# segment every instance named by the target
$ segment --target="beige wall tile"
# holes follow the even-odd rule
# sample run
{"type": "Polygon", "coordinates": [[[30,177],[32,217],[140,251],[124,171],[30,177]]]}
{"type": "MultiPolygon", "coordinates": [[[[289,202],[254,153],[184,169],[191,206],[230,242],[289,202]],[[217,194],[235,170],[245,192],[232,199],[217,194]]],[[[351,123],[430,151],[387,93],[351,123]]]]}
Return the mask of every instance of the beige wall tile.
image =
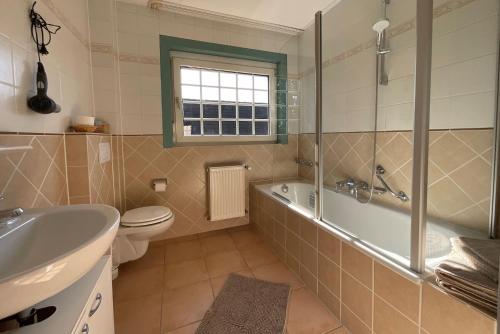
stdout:
{"type": "Polygon", "coordinates": [[[300,261],[294,257],[287,253],[286,263],[289,268],[297,275],[300,276],[300,261]]]}
{"type": "Polygon", "coordinates": [[[407,318],[392,307],[379,298],[380,297],[375,296],[374,301],[374,317],[373,328],[374,332],[378,333],[397,334],[419,334],[419,329],[418,325],[412,322],[407,318]]]}
{"type": "Polygon", "coordinates": [[[318,296],[322,301],[335,316],[340,319],[340,308],[341,308],[340,304],[340,299],[336,296],[330,292],[330,290],[326,287],[320,282],[319,281],[318,288],[318,296]]]}
{"type": "Polygon", "coordinates": [[[320,252],[332,261],[338,265],[340,265],[340,244],[341,244],[340,240],[335,237],[330,233],[320,228],[318,230],[318,248],[320,252]]]}
{"type": "Polygon", "coordinates": [[[68,167],[68,178],[69,196],[72,197],[90,196],[89,182],[88,175],[88,166],[82,166],[80,167],[68,167]]]}
{"type": "Polygon", "coordinates": [[[374,292],[392,305],[401,312],[414,321],[417,322],[419,318],[419,308],[420,286],[412,282],[379,263],[375,262],[374,269],[374,292]]]}
{"type": "Polygon", "coordinates": [[[279,246],[283,248],[285,247],[286,235],[286,228],[283,224],[276,221],[275,222],[273,225],[274,227],[274,240],[279,246]]]}
{"type": "Polygon", "coordinates": [[[431,334],[446,333],[468,333],[472,334],[487,333],[493,333],[495,326],[495,321],[472,307],[454,298],[439,290],[427,282],[423,285],[422,306],[422,328],[431,334]]]}
{"type": "MultiPolygon", "coordinates": [[[[479,202],[489,197],[489,186],[491,174],[491,163],[489,157],[493,143],[490,129],[479,129],[457,130],[431,130],[429,161],[429,216],[487,232],[489,207],[482,208],[479,202]],[[473,178],[465,177],[474,174],[473,178]]],[[[362,132],[353,133],[327,133],[323,134],[324,150],[324,183],[333,186],[337,181],[350,177],[368,181],[371,175],[370,164],[373,136],[362,132]]],[[[392,188],[401,189],[407,193],[411,193],[411,131],[406,131],[377,132],[377,163],[382,164],[386,170],[385,178],[392,188]]],[[[298,156],[314,159],[314,141],[311,134],[299,134],[298,156]]],[[[374,198],[374,203],[379,203],[409,212],[409,203],[403,203],[391,197],[383,196],[374,198]]],[[[299,176],[312,180],[314,176],[314,171],[299,168],[299,176]]]]}
{"type": "Polygon", "coordinates": [[[342,284],[341,288],[342,294],[342,303],[344,304],[362,320],[366,324],[371,326],[372,318],[372,291],[367,288],[357,281],[347,273],[342,272],[342,284]]]}
{"type": "Polygon", "coordinates": [[[286,224],[288,229],[289,229],[298,235],[300,235],[300,229],[301,219],[303,219],[300,215],[292,210],[287,210],[286,213],[286,224]]]}
{"type": "Polygon", "coordinates": [[[368,334],[372,333],[371,329],[365,324],[349,309],[342,303],[341,310],[341,316],[342,314],[341,320],[342,324],[348,329],[350,333],[355,334],[368,334]]]}
{"type": "Polygon", "coordinates": [[[311,291],[315,293],[317,293],[317,289],[318,281],[317,276],[313,273],[310,272],[305,266],[301,265],[300,268],[300,276],[301,280],[305,283],[306,287],[311,291]]]}
{"type": "Polygon", "coordinates": [[[316,223],[312,222],[309,220],[303,218],[301,219],[300,228],[300,235],[302,239],[309,243],[312,247],[317,247],[318,239],[318,228],[316,223]]]}
{"type": "Polygon", "coordinates": [[[300,255],[301,265],[306,267],[309,271],[315,275],[317,275],[318,265],[318,256],[317,249],[313,247],[312,247],[307,243],[303,241],[301,241],[301,246],[300,255]]]}
{"type": "Polygon", "coordinates": [[[333,293],[339,297],[340,295],[340,267],[326,258],[320,254],[318,258],[318,277],[319,281],[333,293]]]}
{"type": "Polygon", "coordinates": [[[300,259],[300,255],[301,243],[300,238],[295,234],[289,230],[287,230],[286,239],[286,249],[291,255],[297,259],[300,259]]]}
{"type": "Polygon", "coordinates": [[[65,135],[66,149],[66,157],[68,166],[86,166],[88,158],[87,155],[87,140],[86,135],[65,135]]]}
{"type": "Polygon", "coordinates": [[[373,260],[369,257],[353,247],[345,243],[342,243],[342,269],[346,271],[352,275],[366,286],[372,288],[372,266],[373,260]]]}

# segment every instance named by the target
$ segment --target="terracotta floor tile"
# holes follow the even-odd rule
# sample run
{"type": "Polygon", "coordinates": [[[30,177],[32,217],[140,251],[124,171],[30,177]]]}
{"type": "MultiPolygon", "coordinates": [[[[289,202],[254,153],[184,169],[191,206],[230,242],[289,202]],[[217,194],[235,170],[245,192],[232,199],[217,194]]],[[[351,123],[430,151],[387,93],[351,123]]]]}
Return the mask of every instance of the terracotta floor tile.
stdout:
{"type": "Polygon", "coordinates": [[[148,269],[153,267],[163,265],[165,260],[165,252],[164,248],[162,243],[162,245],[156,245],[150,246],[144,256],[134,261],[130,261],[120,265],[119,270],[121,272],[134,272],[138,270],[144,269],[148,269]]]}
{"type": "Polygon", "coordinates": [[[304,287],[304,283],[294,274],[281,262],[277,262],[271,264],[265,265],[252,269],[254,276],[259,279],[279,283],[284,283],[289,284],[292,289],[296,289],[302,287],[304,287]]]}
{"type": "Polygon", "coordinates": [[[172,289],[206,280],[209,278],[205,263],[201,258],[197,260],[186,261],[179,263],[173,264],[169,264],[165,266],[165,289],[172,289]]]}
{"type": "Polygon", "coordinates": [[[260,244],[255,244],[246,248],[241,250],[241,253],[245,261],[250,268],[255,268],[259,266],[276,262],[280,259],[278,257],[271,248],[263,243],[258,243],[260,244]]]}
{"type": "Polygon", "coordinates": [[[162,325],[164,331],[171,331],[187,325],[201,320],[213,301],[212,289],[209,281],[208,280],[172,290],[167,290],[164,292],[162,325]]]}
{"type": "Polygon", "coordinates": [[[191,240],[181,241],[174,243],[167,243],[165,246],[165,264],[177,263],[190,260],[200,259],[203,255],[200,242],[197,238],[196,240],[191,240]]]}
{"type": "Polygon", "coordinates": [[[206,255],[215,253],[229,251],[237,249],[233,240],[229,235],[230,234],[224,233],[226,234],[220,234],[204,237],[200,239],[201,246],[203,251],[206,255]]]}
{"type": "MultiPolygon", "coordinates": [[[[212,288],[214,295],[215,298],[219,293],[227,279],[229,275],[224,275],[226,276],[221,276],[214,278],[210,280],[212,288]]],[[[250,270],[246,270],[237,272],[235,273],[246,277],[254,277],[254,276],[250,270]]]]}
{"type": "Polygon", "coordinates": [[[119,274],[117,279],[113,281],[113,299],[118,302],[142,297],[155,294],[162,292],[164,283],[164,266],[155,266],[157,267],[147,269],[139,270],[132,272],[126,272],[119,274]]]}
{"type": "Polygon", "coordinates": [[[196,323],[186,326],[182,327],[172,331],[167,332],[166,334],[195,334],[195,333],[201,322],[196,322],[196,323]]]}
{"type": "Polygon", "coordinates": [[[114,309],[115,332],[118,334],[135,334],[139,333],[144,334],[160,334],[160,330],[162,302],[162,293],[152,295],[123,302],[115,302],[114,309]]]}
{"type": "Polygon", "coordinates": [[[207,256],[205,260],[210,278],[226,275],[232,272],[241,271],[247,269],[247,267],[243,258],[237,250],[235,250],[226,252],[216,253],[207,256]]]}
{"type": "Polygon", "coordinates": [[[319,300],[316,296],[312,294],[309,290],[302,288],[303,289],[293,290],[291,295],[291,299],[289,303],[289,315],[287,325],[287,332],[290,334],[316,334],[324,333],[330,330],[340,327],[340,323],[327,309],[319,300]]]}
{"type": "Polygon", "coordinates": [[[251,230],[244,230],[240,231],[236,231],[230,232],[230,235],[236,245],[237,249],[242,249],[257,243],[261,242],[262,240],[258,233],[251,230]]]}

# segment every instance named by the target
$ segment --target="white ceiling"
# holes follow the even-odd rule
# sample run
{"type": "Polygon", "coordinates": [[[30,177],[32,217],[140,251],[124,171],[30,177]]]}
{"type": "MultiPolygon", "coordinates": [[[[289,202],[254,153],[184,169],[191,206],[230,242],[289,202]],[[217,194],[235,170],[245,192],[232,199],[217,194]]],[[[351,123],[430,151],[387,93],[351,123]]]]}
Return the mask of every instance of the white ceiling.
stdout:
{"type": "MultiPolygon", "coordinates": [[[[319,10],[325,10],[334,0],[168,0],[168,2],[179,5],[193,7],[202,10],[214,12],[226,15],[238,16],[244,18],[301,29],[305,29],[307,25],[313,21],[315,12],[319,10]]],[[[120,1],[143,5],[147,5],[148,0],[122,0],[120,1]]]]}

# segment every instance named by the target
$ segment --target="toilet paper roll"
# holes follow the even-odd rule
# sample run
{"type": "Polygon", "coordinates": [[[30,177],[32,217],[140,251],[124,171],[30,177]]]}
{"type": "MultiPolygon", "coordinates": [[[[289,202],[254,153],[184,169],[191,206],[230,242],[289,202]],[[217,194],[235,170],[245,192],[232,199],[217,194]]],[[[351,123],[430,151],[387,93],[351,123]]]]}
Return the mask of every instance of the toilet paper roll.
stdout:
{"type": "Polygon", "coordinates": [[[167,180],[165,179],[156,179],[152,181],[153,187],[153,188],[155,192],[165,192],[166,190],[167,184],[167,180]]]}

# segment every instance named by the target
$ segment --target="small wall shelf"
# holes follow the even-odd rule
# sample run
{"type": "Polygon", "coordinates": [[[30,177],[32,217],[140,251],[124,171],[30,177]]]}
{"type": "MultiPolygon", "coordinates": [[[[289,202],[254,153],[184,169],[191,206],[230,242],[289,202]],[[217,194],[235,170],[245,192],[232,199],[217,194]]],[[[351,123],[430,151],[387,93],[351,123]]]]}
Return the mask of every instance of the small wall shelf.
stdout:
{"type": "Polygon", "coordinates": [[[32,147],[32,146],[27,145],[23,146],[10,146],[0,145],[0,155],[2,154],[6,154],[10,153],[26,151],[34,149],[32,147]]]}

